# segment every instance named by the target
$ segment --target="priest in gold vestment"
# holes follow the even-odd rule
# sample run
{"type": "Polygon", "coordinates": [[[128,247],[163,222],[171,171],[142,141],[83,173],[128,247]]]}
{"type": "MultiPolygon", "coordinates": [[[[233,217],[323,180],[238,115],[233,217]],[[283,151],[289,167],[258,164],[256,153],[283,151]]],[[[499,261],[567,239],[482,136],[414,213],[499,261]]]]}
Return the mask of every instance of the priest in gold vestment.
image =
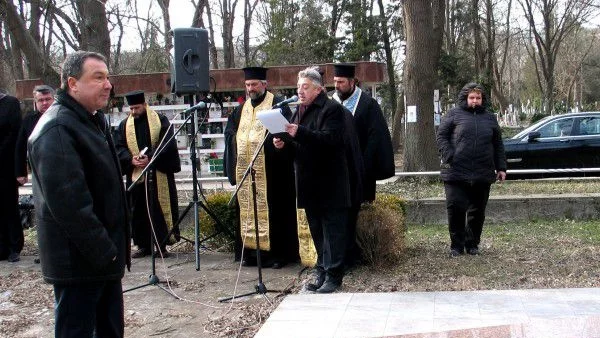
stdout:
{"type": "Polygon", "coordinates": [[[127,175],[127,187],[131,184],[154,156],[161,140],[166,133],[165,142],[170,139],[165,145],[163,150],[154,162],[152,186],[147,185],[144,178],[140,179],[134,187],[128,194],[130,200],[133,242],[138,246],[138,250],[132,253],[132,258],[140,258],[151,254],[151,237],[155,243],[157,256],[167,257],[166,245],[175,243],[179,238],[179,230],[176,226],[178,219],[178,205],[174,174],[181,170],[179,155],[176,142],[172,136],[173,130],[167,117],[152,110],[146,103],[143,91],[135,91],[125,94],[131,111],[130,115],[120,123],[115,138],[115,146],[123,174],[127,175]],[[147,194],[152,198],[151,223],[148,216],[147,199],[147,194]],[[147,150],[142,156],[141,152],[146,146],[147,150]]]}
{"type": "MultiPolygon", "coordinates": [[[[274,148],[270,135],[254,164],[257,192],[256,201],[259,235],[258,241],[261,252],[261,262],[263,267],[280,268],[286,264],[298,260],[298,237],[297,230],[294,171],[292,154],[288,151],[281,151],[274,148]]],[[[264,139],[267,131],[255,114],[262,110],[268,110],[283,99],[275,96],[267,90],[267,83],[266,79],[267,69],[262,67],[248,67],[244,69],[247,100],[237,108],[229,117],[225,132],[224,168],[231,184],[234,185],[239,182],[251,161],[256,149],[264,139]]],[[[239,191],[237,198],[239,209],[239,227],[236,253],[243,245],[243,265],[248,266],[256,265],[256,240],[254,224],[254,210],[251,181],[249,176],[239,191]]],[[[285,105],[281,112],[289,121],[291,110],[285,105]]]]}

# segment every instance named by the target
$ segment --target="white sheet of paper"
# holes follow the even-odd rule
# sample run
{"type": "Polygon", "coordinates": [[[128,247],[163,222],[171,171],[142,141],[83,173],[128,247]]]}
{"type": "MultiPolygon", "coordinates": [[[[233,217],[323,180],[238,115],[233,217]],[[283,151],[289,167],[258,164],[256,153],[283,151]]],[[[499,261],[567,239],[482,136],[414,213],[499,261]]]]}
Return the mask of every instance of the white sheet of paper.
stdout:
{"type": "Polygon", "coordinates": [[[289,123],[286,119],[281,113],[281,109],[273,109],[269,110],[264,110],[257,113],[257,117],[265,127],[271,134],[282,133],[280,132],[285,132],[285,125],[289,123]]]}

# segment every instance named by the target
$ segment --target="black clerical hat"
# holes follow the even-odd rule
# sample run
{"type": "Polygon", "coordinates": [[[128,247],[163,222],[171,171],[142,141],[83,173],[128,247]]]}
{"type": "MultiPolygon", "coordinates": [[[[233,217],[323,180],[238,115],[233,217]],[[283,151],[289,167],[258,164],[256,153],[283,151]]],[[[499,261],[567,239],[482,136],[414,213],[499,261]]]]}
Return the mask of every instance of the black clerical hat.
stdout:
{"type": "Polygon", "coordinates": [[[124,95],[127,101],[128,105],[144,104],[145,100],[144,91],[140,90],[136,90],[136,91],[129,92],[124,95]]]}
{"type": "Polygon", "coordinates": [[[339,77],[354,78],[355,74],[355,66],[354,64],[344,63],[340,63],[338,64],[334,64],[334,76],[339,77]]]}
{"type": "Polygon", "coordinates": [[[266,80],[266,74],[268,69],[263,67],[247,67],[243,69],[245,77],[245,80],[266,80]]]}

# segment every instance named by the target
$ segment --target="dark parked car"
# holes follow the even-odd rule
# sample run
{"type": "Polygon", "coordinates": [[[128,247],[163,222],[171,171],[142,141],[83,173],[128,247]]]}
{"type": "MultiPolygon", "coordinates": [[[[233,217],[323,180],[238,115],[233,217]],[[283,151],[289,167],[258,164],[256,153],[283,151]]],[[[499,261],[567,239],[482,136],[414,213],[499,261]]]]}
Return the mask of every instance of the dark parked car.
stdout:
{"type": "Polygon", "coordinates": [[[510,170],[521,169],[554,169],[577,168],[600,168],[600,112],[583,112],[549,116],[539,121],[509,139],[505,139],[504,143],[509,173],[507,178],[513,179],[520,178],[571,176],[600,176],[600,172],[576,172],[572,173],[556,172],[531,175],[511,174],[510,170]]]}

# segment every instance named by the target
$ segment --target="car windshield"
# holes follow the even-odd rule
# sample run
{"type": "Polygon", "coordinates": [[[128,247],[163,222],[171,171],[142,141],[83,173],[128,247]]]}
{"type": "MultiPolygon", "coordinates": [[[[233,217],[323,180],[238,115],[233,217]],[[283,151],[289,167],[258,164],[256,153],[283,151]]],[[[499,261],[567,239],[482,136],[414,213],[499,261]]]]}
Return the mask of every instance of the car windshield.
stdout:
{"type": "Polygon", "coordinates": [[[531,125],[514,136],[513,135],[512,139],[520,139],[524,137],[536,129],[541,125],[547,122],[547,121],[556,116],[548,116],[543,118],[537,122],[531,125]]]}

